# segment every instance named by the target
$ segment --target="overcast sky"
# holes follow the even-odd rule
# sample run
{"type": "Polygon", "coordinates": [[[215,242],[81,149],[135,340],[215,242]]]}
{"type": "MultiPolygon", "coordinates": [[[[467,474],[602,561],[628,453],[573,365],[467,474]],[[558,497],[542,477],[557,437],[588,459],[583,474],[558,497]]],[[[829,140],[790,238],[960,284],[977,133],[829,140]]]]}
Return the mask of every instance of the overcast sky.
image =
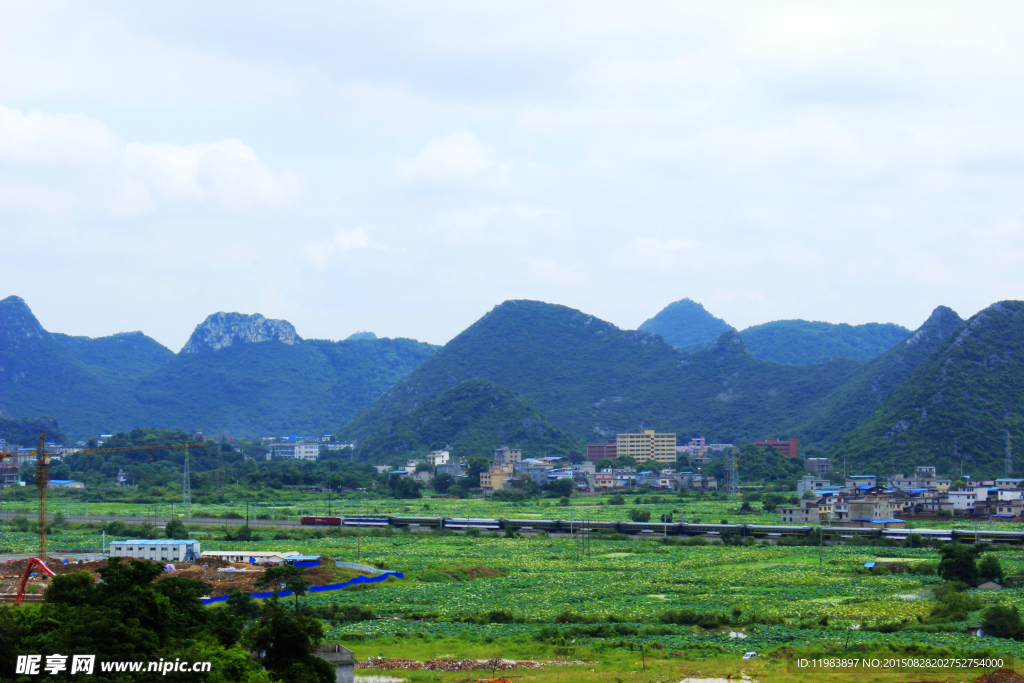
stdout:
{"type": "Polygon", "coordinates": [[[442,2],[18,2],[0,1],[0,296],[21,295],[48,330],[92,337],[140,329],[177,352],[204,317],[216,311],[255,312],[292,322],[302,337],[339,339],[359,330],[444,343],[504,299],[527,298],[568,305],[631,329],[669,303],[688,296],[738,328],[777,319],[798,318],[852,323],[895,322],[914,329],[941,303],[967,317],[996,300],[1024,297],[1024,2],[852,2],[442,2]]]}

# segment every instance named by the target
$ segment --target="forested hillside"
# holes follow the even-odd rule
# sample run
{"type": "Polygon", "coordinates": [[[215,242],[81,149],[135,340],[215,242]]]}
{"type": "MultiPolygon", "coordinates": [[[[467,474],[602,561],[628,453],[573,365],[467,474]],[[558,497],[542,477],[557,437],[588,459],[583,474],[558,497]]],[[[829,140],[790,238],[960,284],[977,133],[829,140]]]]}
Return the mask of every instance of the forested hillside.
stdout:
{"type": "Polygon", "coordinates": [[[660,334],[666,342],[683,350],[692,351],[710,348],[722,333],[734,330],[732,326],[708,312],[702,305],[688,298],[684,298],[668,305],[656,315],[639,326],[639,330],[660,334]]]}
{"type": "MultiPolygon", "coordinates": [[[[953,439],[957,441],[966,474],[1002,475],[1006,432],[1018,444],[1024,444],[1024,326],[1024,301],[1003,301],[986,308],[955,328],[950,336],[894,390],[873,414],[839,443],[834,451],[865,469],[887,469],[895,461],[901,465],[936,464],[942,472],[959,471],[959,464],[952,459],[953,439]]],[[[1021,477],[1024,448],[1013,471],[1021,477]]]]}
{"type": "Polygon", "coordinates": [[[420,404],[416,408],[393,419],[387,427],[361,443],[358,450],[359,457],[377,461],[399,454],[420,453],[450,447],[461,457],[472,455],[488,457],[498,445],[508,445],[514,448],[522,448],[529,457],[566,456],[573,452],[582,453],[585,446],[580,440],[553,426],[525,398],[485,380],[467,380],[420,404]]]}
{"type": "Polygon", "coordinates": [[[756,357],[781,363],[805,365],[821,363],[837,358],[846,358],[864,360],[875,358],[906,338],[911,332],[899,325],[872,323],[856,326],[799,320],[780,320],[747,328],[740,333],[748,352],[756,357]]]}
{"type": "MultiPolygon", "coordinates": [[[[10,296],[0,302],[0,414],[14,418],[52,416],[71,438],[130,430],[141,425],[204,431],[209,434],[324,433],[357,414],[392,384],[431,355],[437,347],[412,340],[364,338],[335,342],[320,340],[238,342],[213,351],[200,343],[212,330],[208,321],[198,327],[189,343],[203,352],[173,353],[139,332],[94,339],[46,332],[22,299],[10,296]]],[[[287,323],[234,314],[218,314],[217,321],[235,318],[291,327],[287,323]]]]}

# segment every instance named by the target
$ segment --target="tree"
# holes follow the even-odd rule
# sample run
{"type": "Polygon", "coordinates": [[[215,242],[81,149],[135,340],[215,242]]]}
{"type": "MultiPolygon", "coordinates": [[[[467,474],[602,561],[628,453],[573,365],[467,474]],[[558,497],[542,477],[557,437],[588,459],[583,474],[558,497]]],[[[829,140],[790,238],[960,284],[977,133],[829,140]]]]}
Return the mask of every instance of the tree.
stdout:
{"type": "Polygon", "coordinates": [[[1024,639],[1024,623],[1021,619],[1018,608],[997,604],[990,607],[984,612],[982,625],[987,635],[1003,638],[1011,638],[1017,640],[1024,639]]]}
{"type": "Polygon", "coordinates": [[[165,533],[169,539],[188,539],[188,530],[180,519],[175,517],[170,520],[165,527],[165,533]]]}
{"type": "Polygon", "coordinates": [[[997,582],[1002,583],[1005,577],[1003,569],[997,557],[993,554],[989,553],[984,556],[978,564],[978,572],[980,577],[984,580],[991,580],[997,582]]]}
{"type": "Polygon", "coordinates": [[[309,581],[302,576],[302,569],[293,565],[283,565],[267,568],[256,584],[262,587],[270,587],[276,592],[282,583],[286,590],[292,591],[295,596],[295,609],[298,610],[298,597],[304,594],[310,585],[309,581]]]}
{"type": "Polygon", "coordinates": [[[442,494],[446,492],[451,486],[455,484],[455,477],[449,473],[440,473],[433,478],[430,483],[431,488],[438,493],[442,494]]]}
{"type": "Polygon", "coordinates": [[[625,505],[625,500],[623,496],[619,494],[609,497],[608,501],[608,505],[625,505]]]}
{"type": "Polygon", "coordinates": [[[951,543],[941,548],[940,552],[942,556],[936,572],[946,581],[960,581],[972,586],[978,583],[979,574],[974,553],[970,548],[959,543],[951,543]]]}
{"type": "Polygon", "coordinates": [[[630,510],[629,515],[630,519],[635,522],[648,522],[650,519],[650,511],[637,509],[635,508],[630,510]]]}
{"type": "Polygon", "coordinates": [[[547,482],[541,488],[554,497],[570,496],[575,489],[575,484],[573,480],[569,478],[562,478],[547,482]]]}
{"type": "Polygon", "coordinates": [[[323,638],[322,622],[311,616],[298,613],[293,614],[284,609],[275,598],[266,603],[260,619],[243,634],[243,643],[252,651],[275,680],[303,683],[335,683],[335,672],[327,662],[313,655],[323,638]]]}

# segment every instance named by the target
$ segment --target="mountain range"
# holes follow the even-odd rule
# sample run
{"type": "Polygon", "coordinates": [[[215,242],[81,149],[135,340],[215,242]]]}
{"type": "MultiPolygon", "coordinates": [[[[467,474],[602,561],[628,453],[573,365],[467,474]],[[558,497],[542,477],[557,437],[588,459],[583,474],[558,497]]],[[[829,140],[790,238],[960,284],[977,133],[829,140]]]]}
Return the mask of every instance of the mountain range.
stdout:
{"type": "Polygon", "coordinates": [[[94,339],[46,332],[21,298],[9,297],[0,302],[0,414],[15,418],[52,415],[67,434],[80,437],[154,425],[228,434],[321,433],[350,419],[391,385],[432,354],[438,347],[409,339],[360,338],[336,342],[301,339],[289,322],[233,313],[216,313],[199,325],[177,355],[138,331],[94,339]]]}
{"type": "Polygon", "coordinates": [[[257,434],[337,430],[339,438],[358,440],[360,455],[368,459],[396,457],[447,446],[481,455],[503,442],[535,453],[562,454],[581,449],[586,441],[645,428],[676,432],[682,440],[703,435],[714,441],[743,442],[771,436],[800,436],[802,447],[855,465],[888,468],[924,464],[1001,474],[1006,432],[1014,439],[1024,438],[1024,406],[1018,398],[1024,345],[1024,302],[997,302],[966,321],[940,305],[920,327],[890,344],[898,325],[848,326],[785,320],[737,332],[692,301],[677,302],[637,330],[625,330],[575,309],[536,301],[504,301],[441,348],[407,339],[379,339],[367,332],[339,342],[302,339],[288,322],[222,312],[206,318],[177,355],[137,331],[93,340],[44,331],[21,298],[0,300],[0,429],[27,431],[36,423],[24,418],[55,417],[68,435],[79,436],[149,425],[197,429],[212,433],[257,434]],[[838,356],[812,365],[789,348],[801,344],[817,353],[831,345],[845,345],[838,356]],[[776,346],[784,362],[756,357],[750,346],[762,348],[776,346]],[[958,460],[952,457],[952,439],[958,439],[958,460]],[[709,347],[699,337],[717,332],[709,347]],[[788,334],[796,341],[779,343],[788,334]]]}
{"type": "MultiPolygon", "coordinates": [[[[883,353],[905,338],[911,332],[900,325],[871,323],[856,326],[799,320],[780,320],[749,327],[739,333],[748,352],[754,357],[786,364],[806,365],[822,363],[837,358],[868,360],[883,353]]],[[[712,315],[700,304],[687,298],[670,304],[652,318],[644,322],[639,329],[660,334],[667,342],[683,350],[694,351],[712,347],[722,333],[736,329],[712,315]]]]}

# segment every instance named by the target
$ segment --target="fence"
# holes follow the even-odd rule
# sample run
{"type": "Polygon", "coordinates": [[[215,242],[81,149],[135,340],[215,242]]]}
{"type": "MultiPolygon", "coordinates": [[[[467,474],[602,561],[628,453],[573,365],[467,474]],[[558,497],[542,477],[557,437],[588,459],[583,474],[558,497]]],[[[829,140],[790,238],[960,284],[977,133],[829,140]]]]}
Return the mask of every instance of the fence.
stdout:
{"type": "MultiPolygon", "coordinates": [[[[391,577],[403,579],[405,575],[401,572],[387,572],[374,577],[358,576],[346,582],[309,587],[306,591],[310,593],[340,590],[356,584],[376,583],[384,581],[391,577]]],[[[260,599],[270,598],[275,595],[279,597],[290,597],[294,592],[285,590],[281,591],[254,592],[249,595],[253,598],[260,599]]],[[[205,604],[210,604],[225,601],[231,596],[219,596],[200,600],[205,604]]]]}

